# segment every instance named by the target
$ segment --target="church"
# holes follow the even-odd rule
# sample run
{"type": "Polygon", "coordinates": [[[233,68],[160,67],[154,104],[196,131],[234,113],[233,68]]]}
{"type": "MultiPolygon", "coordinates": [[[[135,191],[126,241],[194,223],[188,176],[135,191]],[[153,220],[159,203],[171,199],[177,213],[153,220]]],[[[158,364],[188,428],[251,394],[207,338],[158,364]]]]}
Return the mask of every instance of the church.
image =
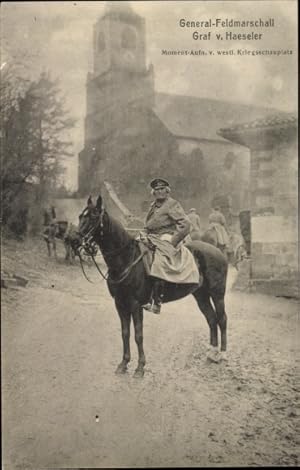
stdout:
{"type": "Polygon", "coordinates": [[[100,191],[105,181],[110,184],[118,196],[134,214],[141,215],[145,213],[151,199],[148,183],[154,176],[168,179],[173,189],[172,194],[181,201],[184,208],[195,207],[206,219],[214,199],[218,197],[225,213],[231,211],[237,214],[242,210],[247,210],[249,203],[249,179],[250,163],[249,150],[243,146],[227,140],[218,133],[219,129],[252,119],[265,117],[269,110],[243,104],[203,98],[159,93],[155,92],[155,71],[152,64],[147,65],[146,34],[146,23],[144,18],[137,14],[128,2],[106,2],[104,14],[95,23],[93,33],[93,66],[87,77],[86,88],[86,107],[84,148],[79,155],[79,192],[81,196],[100,191]]]}

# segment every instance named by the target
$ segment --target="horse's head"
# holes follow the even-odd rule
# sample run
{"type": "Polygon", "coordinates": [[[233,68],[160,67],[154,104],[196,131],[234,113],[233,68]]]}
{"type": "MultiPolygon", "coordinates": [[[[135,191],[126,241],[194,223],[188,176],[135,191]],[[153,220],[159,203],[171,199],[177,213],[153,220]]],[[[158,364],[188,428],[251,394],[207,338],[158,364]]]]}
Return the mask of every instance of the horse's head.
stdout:
{"type": "Polygon", "coordinates": [[[99,195],[97,199],[96,204],[93,203],[91,195],[87,201],[87,205],[79,216],[79,233],[83,238],[90,235],[94,235],[95,232],[98,227],[102,228],[103,226],[104,207],[103,204],[102,197],[99,195]]]}
{"type": "Polygon", "coordinates": [[[96,245],[94,241],[94,236],[99,228],[101,233],[103,229],[103,224],[104,208],[102,198],[99,194],[95,205],[91,196],[88,198],[86,207],[79,216],[79,224],[78,228],[77,237],[72,241],[72,245],[73,249],[78,252],[82,247],[86,254],[96,253],[97,251],[96,245]]]}

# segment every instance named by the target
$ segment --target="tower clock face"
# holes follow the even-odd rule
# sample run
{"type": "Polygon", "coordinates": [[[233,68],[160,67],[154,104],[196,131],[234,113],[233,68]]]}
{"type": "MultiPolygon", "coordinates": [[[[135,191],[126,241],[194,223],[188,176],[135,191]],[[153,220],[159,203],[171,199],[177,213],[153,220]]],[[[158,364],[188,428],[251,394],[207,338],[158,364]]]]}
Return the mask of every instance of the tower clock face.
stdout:
{"type": "Polygon", "coordinates": [[[137,38],[135,29],[127,26],[123,30],[121,38],[121,45],[122,49],[131,50],[131,51],[136,49],[137,45],[137,38]]]}

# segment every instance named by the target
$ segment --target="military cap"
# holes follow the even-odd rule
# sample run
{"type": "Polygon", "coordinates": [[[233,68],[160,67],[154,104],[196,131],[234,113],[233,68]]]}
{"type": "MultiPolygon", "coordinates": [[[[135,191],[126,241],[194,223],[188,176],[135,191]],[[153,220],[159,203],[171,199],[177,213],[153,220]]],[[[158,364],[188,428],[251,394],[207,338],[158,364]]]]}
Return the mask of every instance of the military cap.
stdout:
{"type": "Polygon", "coordinates": [[[153,179],[150,183],[150,187],[153,189],[158,189],[168,187],[170,187],[169,182],[161,178],[155,178],[157,179],[153,179]]]}

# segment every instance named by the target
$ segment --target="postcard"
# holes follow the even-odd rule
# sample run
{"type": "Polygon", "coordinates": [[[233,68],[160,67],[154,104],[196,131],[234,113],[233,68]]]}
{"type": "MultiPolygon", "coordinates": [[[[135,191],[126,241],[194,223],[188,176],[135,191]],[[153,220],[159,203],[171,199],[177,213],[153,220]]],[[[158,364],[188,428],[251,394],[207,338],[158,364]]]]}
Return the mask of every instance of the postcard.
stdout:
{"type": "Polygon", "coordinates": [[[1,150],[2,254],[1,280],[2,302],[2,464],[4,470],[82,468],[233,467],[299,466],[299,392],[299,344],[298,335],[299,285],[298,254],[298,81],[297,4],[296,0],[74,1],[3,2],[1,10],[1,150]]]}

